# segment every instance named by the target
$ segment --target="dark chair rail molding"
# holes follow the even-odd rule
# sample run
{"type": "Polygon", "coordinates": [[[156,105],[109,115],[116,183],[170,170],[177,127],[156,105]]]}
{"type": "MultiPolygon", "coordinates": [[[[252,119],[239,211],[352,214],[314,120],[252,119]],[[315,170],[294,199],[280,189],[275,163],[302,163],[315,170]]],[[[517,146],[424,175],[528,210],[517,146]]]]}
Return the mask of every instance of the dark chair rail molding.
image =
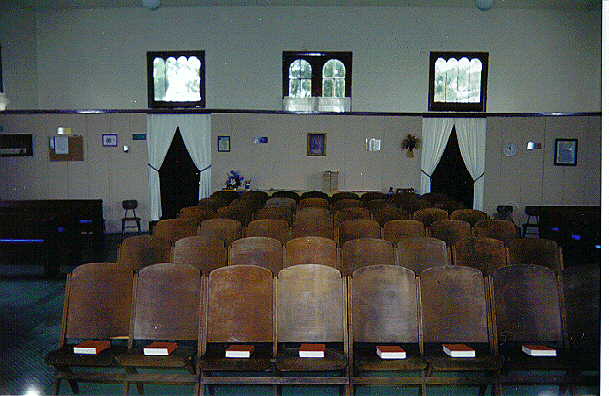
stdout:
{"type": "Polygon", "coordinates": [[[222,109],[200,108],[194,108],[192,109],[51,109],[29,110],[7,110],[0,113],[0,115],[5,114],[110,114],[114,113],[131,114],[225,114],[229,113],[240,114],[266,114],[311,115],[329,115],[382,116],[413,116],[429,118],[437,117],[444,118],[480,118],[503,117],[553,117],[576,116],[601,116],[603,112],[554,112],[520,113],[489,113],[477,112],[465,113],[443,112],[346,112],[342,113],[330,112],[308,113],[299,113],[286,111],[268,110],[244,109],[222,109]]]}

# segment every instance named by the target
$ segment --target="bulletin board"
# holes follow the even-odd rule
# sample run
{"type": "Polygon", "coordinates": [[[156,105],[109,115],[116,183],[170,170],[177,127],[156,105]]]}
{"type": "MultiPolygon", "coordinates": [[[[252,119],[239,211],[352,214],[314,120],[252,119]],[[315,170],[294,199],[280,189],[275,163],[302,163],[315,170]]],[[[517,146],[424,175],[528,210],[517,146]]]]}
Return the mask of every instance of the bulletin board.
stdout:
{"type": "Polygon", "coordinates": [[[49,151],[49,157],[50,161],[84,161],[83,136],[68,136],[68,154],[56,154],[54,149],[50,148],[49,151]]]}

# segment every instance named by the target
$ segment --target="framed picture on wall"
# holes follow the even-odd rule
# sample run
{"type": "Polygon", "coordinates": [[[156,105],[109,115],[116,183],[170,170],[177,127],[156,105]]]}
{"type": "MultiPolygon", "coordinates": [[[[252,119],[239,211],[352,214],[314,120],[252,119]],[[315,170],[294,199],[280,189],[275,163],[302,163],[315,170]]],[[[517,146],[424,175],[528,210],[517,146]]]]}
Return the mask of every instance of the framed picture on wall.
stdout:
{"type": "Polygon", "coordinates": [[[577,164],[578,139],[555,139],[554,165],[559,166],[576,166],[577,164]]]}
{"type": "Polygon", "coordinates": [[[230,136],[218,136],[217,141],[217,151],[220,152],[230,152],[231,150],[230,140],[230,136]]]}
{"type": "Polygon", "coordinates": [[[102,134],[102,145],[105,147],[116,147],[118,144],[118,135],[116,134],[102,134]]]}
{"type": "Polygon", "coordinates": [[[326,156],[326,134],[322,133],[308,133],[307,136],[307,156],[326,156]]]}

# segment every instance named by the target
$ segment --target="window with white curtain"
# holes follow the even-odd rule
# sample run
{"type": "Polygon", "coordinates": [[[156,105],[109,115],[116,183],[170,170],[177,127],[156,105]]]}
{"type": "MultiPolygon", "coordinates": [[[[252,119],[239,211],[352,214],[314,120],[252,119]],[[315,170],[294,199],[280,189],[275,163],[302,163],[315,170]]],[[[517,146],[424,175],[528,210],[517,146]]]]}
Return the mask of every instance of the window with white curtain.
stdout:
{"type": "Polygon", "coordinates": [[[148,68],[148,91],[149,107],[205,107],[204,78],[204,51],[165,51],[163,52],[147,52],[148,68]]]}
{"type": "Polygon", "coordinates": [[[428,106],[429,111],[486,111],[486,103],[488,68],[488,53],[460,52],[431,52],[430,58],[428,106]]]}
{"type": "Polygon", "coordinates": [[[351,110],[351,74],[352,52],[322,52],[300,51],[284,51],[283,56],[283,108],[288,111],[303,112],[346,112],[351,110]]]}

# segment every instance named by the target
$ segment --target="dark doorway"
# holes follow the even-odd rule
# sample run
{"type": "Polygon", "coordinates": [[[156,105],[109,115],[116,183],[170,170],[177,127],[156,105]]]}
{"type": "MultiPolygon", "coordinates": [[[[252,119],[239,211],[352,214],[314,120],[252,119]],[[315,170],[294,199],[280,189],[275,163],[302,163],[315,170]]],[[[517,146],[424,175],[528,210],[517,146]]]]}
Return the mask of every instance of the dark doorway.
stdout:
{"type": "Polygon", "coordinates": [[[160,177],[161,199],[163,219],[176,218],[178,212],[183,207],[196,205],[198,200],[199,178],[198,170],[191,158],[187,150],[178,127],[175,134],[170,147],[162,165],[159,171],[160,177]]]}
{"type": "Polygon", "coordinates": [[[473,187],[474,182],[465,165],[458,145],[458,140],[454,126],[439,164],[432,175],[431,190],[434,193],[442,193],[448,195],[451,199],[461,202],[468,208],[472,208],[474,191],[473,187]]]}

